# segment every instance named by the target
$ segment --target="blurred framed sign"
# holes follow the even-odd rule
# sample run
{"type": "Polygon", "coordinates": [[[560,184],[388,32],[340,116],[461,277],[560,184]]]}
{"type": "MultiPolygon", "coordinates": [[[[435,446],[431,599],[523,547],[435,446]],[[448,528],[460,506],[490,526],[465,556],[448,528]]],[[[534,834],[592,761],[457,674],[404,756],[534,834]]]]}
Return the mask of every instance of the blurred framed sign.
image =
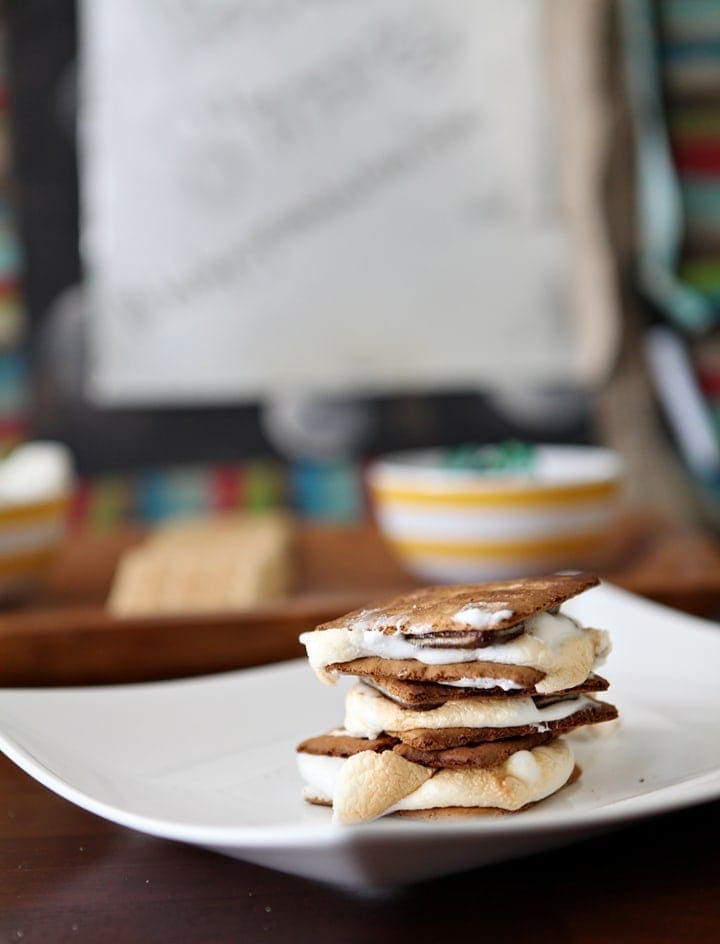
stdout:
{"type": "Polygon", "coordinates": [[[92,316],[89,391],[100,405],[143,406],[250,402],[276,394],[335,394],[466,389],[506,384],[578,381],[599,376],[611,357],[615,336],[615,310],[607,247],[594,196],[599,167],[583,141],[601,142],[602,106],[593,84],[593,32],[606,4],[600,0],[331,0],[81,0],[81,232],[92,316]],[[564,137],[563,127],[589,128],[589,138],[564,137]]]}

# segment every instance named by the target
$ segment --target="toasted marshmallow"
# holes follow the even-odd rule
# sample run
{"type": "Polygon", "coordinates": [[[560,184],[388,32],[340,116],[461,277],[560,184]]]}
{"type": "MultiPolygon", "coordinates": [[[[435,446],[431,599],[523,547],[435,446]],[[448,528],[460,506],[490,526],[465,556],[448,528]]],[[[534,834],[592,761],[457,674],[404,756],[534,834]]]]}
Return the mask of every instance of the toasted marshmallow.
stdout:
{"type": "Polygon", "coordinates": [[[388,751],[378,754],[366,750],[347,759],[305,754],[297,755],[300,772],[307,784],[305,794],[311,800],[333,803],[335,820],[343,824],[361,823],[393,812],[455,807],[490,808],[513,811],[550,796],[566,784],[574,769],[574,757],[568,745],[562,739],[527,751],[518,751],[502,764],[489,768],[431,770],[388,751]]]}

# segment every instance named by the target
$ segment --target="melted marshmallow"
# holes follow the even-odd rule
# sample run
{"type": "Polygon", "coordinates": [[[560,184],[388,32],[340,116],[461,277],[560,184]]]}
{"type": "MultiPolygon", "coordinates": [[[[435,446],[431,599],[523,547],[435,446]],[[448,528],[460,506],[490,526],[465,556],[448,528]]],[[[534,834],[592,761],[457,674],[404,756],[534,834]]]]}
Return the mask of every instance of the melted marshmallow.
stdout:
{"type": "Polygon", "coordinates": [[[453,727],[476,728],[507,728],[532,725],[539,731],[547,730],[547,722],[561,720],[593,704],[593,700],[582,695],[574,699],[559,701],[541,708],[530,697],[496,698],[476,698],[447,702],[438,708],[420,711],[404,708],[360,681],[350,689],[346,697],[344,726],[348,734],[355,737],[374,738],[384,731],[399,732],[420,728],[437,729],[453,727]]]}
{"type": "Polygon", "coordinates": [[[437,684],[451,687],[468,688],[480,691],[490,689],[499,688],[504,691],[511,691],[523,689],[521,685],[515,681],[510,679],[499,679],[487,677],[478,677],[474,678],[463,678],[451,681],[447,680],[437,684]]]}
{"type": "Polygon", "coordinates": [[[414,659],[425,664],[442,665],[479,661],[530,667],[543,671],[546,676],[536,687],[537,691],[546,694],[580,684],[610,651],[609,635],[602,630],[584,629],[573,619],[561,613],[541,612],[525,620],[523,633],[508,642],[474,649],[432,647],[416,645],[412,638],[397,634],[388,634],[359,626],[312,631],[302,634],[299,639],[306,647],[310,664],[321,679],[332,684],[334,680],[326,666],[371,656],[396,660],[414,659]]]}
{"type": "Polygon", "coordinates": [[[504,604],[484,604],[480,602],[466,605],[454,615],[453,621],[478,630],[490,629],[513,617],[514,611],[510,609],[504,604]]]}
{"type": "Polygon", "coordinates": [[[304,792],[304,796],[331,802],[334,795],[336,784],[346,758],[331,756],[306,754],[301,752],[296,755],[299,772],[306,785],[304,792]]]}

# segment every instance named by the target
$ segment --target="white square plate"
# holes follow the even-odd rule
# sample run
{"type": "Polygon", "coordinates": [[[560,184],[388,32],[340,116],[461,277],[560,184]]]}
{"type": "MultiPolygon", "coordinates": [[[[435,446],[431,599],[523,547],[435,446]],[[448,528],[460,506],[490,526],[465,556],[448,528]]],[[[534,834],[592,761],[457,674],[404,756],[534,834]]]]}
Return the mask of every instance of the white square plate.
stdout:
{"type": "Polygon", "coordinates": [[[575,784],[522,815],[427,823],[389,818],[356,828],[333,826],[328,809],[308,806],[300,799],[301,785],[295,766],[294,747],[299,740],[337,725],[342,719],[342,687],[333,690],[318,683],[305,661],[176,682],[90,688],[0,691],[0,749],[37,780],[74,803],[118,823],[157,836],[189,842],[284,871],[354,887],[407,883],[564,844],[630,821],[720,796],[720,686],[716,683],[720,655],[720,628],[605,586],[586,593],[566,608],[588,624],[610,629],[615,648],[603,672],[612,682],[610,698],[621,710],[621,724],[570,736],[584,776],[575,784]]]}

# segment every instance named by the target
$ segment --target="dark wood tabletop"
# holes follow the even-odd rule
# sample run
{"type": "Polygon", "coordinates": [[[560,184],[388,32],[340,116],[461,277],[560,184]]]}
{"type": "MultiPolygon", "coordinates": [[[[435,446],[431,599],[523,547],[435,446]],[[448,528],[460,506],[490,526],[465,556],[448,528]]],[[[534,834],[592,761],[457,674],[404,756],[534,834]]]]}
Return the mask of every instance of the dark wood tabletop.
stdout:
{"type": "MultiPolygon", "coordinates": [[[[530,941],[653,944],[720,941],[720,802],[655,818],[580,844],[392,892],[365,894],[344,892],[183,845],[155,839],[112,824],[81,810],[48,791],[0,756],[0,943],[125,942],[301,942],[344,944],[393,941],[428,942],[483,940],[515,942],[530,941]]],[[[671,593],[681,593],[688,609],[720,612],[720,569],[715,545],[700,547],[691,536],[655,543],[651,567],[638,565],[627,582],[645,580],[671,593]]],[[[346,555],[336,555],[346,570],[327,591],[349,585],[353,561],[346,555]]],[[[16,651],[23,614],[18,612],[14,626],[5,636],[16,651]]],[[[88,622],[77,639],[89,645],[88,622]]],[[[358,547],[358,535],[348,534],[342,539],[358,547]]],[[[43,601],[42,619],[48,621],[47,603],[43,601]]],[[[138,628],[146,635],[157,632],[153,627],[138,628]]],[[[25,626],[32,642],[32,620],[25,626]]],[[[81,632],[68,620],[72,634],[81,632]]],[[[236,650],[223,649],[223,659],[236,650]]]]}
{"type": "Polygon", "coordinates": [[[344,892],[183,845],[154,839],[109,823],[75,807],[41,787],[5,759],[0,759],[0,941],[26,944],[186,942],[249,942],[335,944],[362,942],[522,941],[655,944],[716,944],[720,937],[720,802],[659,818],[560,850],[382,894],[344,892]]]}

